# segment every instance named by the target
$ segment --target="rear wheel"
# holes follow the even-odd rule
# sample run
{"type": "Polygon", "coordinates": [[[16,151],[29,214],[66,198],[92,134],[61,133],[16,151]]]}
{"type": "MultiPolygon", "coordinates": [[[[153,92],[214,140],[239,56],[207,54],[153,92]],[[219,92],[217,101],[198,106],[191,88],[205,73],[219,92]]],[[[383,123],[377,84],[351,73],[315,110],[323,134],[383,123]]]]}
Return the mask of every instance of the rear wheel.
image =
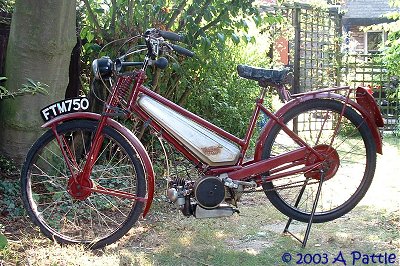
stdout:
{"type": "MultiPolygon", "coordinates": [[[[349,212],[364,196],[372,181],[376,165],[376,146],[369,128],[362,117],[350,107],[345,108],[344,116],[340,120],[343,104],[334,100],[316,99],[301,103],[286,113],[283,118],[286,125],[293,130],[309,145],[324,155],[325,159],[323,166],[324,174],[322,188],[313,222],[326,222],[337,218],[349,212]],[[335,128],[339,128],[336,136],[335,128]]],[[[307,173],[294,175],[264,183],[263,187],[268,198],[275,207],[289,217],[304,222],[308,222],[321,176],[321,169],[313,169],[307,173]],[[297,205],[295,200],[300,199],[297,205]]],[[[262,155],[263,159],[279,155],[300,148],[282,129],[277,123],[272,129],[265,142],[262,155]]],[[[304,160],[303,164],[310,165],[316,161],[316,156],[310,155],[304,160]]],[[[274,172],[270,171],[265,177],[274,172]]]]}
{"type": "MultiPolygon", "coordinates": [[[[143,202],[80,189],[84,186],[95,188],[102,187],[126,193],[135,197],[144,198],[146,194],[146,186],[143,167],[134,149],[124,137],[117,131],[109,127],[105,127],[102,132],[104,140],[90,176],[89,181],[84,184],[77,184],[68,168],[54,134],[51,129],[38,139],[29,152],[21,173],[21,183],[23,203],[30,217],[46,236],[60,243],[80,243],[93,248],[99,248],[117,241],[135,224],[143,210],[143,202]]],[[[76,120],[57,125],[57,131],[63,143],[63,148],[68,154],[75,173],[81,172],[87,157],[98,123],[97,121],[83,120],[76,120]]]]}

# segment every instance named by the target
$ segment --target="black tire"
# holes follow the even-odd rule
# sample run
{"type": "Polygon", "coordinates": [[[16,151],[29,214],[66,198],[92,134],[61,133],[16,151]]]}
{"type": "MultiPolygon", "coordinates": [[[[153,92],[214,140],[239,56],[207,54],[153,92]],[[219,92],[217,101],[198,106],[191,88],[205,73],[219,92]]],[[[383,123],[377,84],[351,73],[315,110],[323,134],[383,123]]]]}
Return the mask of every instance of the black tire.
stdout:
{"type": "MultiPolygon", "coordinates": [[[[104,247],[116,241],[129,231],[132,226],[136,223],[143,210],[144,205],[143,201],[135,201],[93,192],[85,199],[74,199],[67,190],[69,179],[71,175],[62,156],[60,147],[57,143],[53,133],[50,129],[38,139],[29,151],[21,173],[21,179],[22,199],[29,216],[47,237],[62,244],[82,244],[93,249],[104,247]]],[[[115,129],[106,126],[102,132],[104,139],[99,155],[91,174],[91,181],[106,188],[123,191],[144,198],[146,194],[146,186],[144,169],[134,149],[126,139],[115,129]]],[[[80,171],[84,164],[87,152],[99,122],[90,120],[74,120],[57,125],[57,131],[65,140],[63,147],[68,147],[76,161],[74,171],[80,171]]]]}
{"type": "MultiPolygon", "coordinates": [[[[341,125],[332,146],[337,152],[340,163],[338,170],[334,175],[323,182],[321,192],[313,222],[319,223],[333,220],[345,214],[355,207],[365,194],[372,181],[376,166],[376,145],[370,130],[362,117],[350,107],[346,107],[341,125]]],[[[342,111],[343,104],[337,101],[325,99],[314,99],[299,104],[284,114],[283,121],[290,127],[297,123],[297,134],[312,147],[319,145],[328,146],[339,116],[342,111]]],[[[272,204],[281,212],[287,216],[299,221],[308,222],[319,181],[319,179],[307,177],[303,175],[294,175],[264,183],[263,187],[266,195],[272,204]],[[304,193],[297,207],[295,207],[296,201],[304,184],[306,184],[304,193]]],[[[281,126],[277,124],[273,127],[264,144],[262,155],[263,159],[278,155],[300,147],[291,138],[284,133],[281,126]]],[[[265,177],[269,176],[268,172],[265,177]]]]}

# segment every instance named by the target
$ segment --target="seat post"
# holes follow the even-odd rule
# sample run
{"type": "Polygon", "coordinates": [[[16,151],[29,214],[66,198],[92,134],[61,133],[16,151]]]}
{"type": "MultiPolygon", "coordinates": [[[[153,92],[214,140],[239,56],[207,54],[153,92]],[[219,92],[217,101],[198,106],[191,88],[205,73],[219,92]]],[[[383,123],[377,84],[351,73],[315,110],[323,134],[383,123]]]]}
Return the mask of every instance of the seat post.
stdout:
{"type": "Polygon", "coordinates": [[[289,91],[287,90],[285,85],[283,84],[279,84],[275,86],[275,87],[278,93],[280,99],[283,103],[287,102],[291,100],[291,95],[289,91]]]}
{"type": "Polygon", "coordinates": [[[266,88],[275,88],[279,96],[280,100],[284,103],[290,100],[291,98],[290,94],[287,90],[285,86],[282,84],[278,84],[262,80],[261,80],[259,81],[258,82],[259,86],[263,88],[264,92],[264,97],[266,88]]]}

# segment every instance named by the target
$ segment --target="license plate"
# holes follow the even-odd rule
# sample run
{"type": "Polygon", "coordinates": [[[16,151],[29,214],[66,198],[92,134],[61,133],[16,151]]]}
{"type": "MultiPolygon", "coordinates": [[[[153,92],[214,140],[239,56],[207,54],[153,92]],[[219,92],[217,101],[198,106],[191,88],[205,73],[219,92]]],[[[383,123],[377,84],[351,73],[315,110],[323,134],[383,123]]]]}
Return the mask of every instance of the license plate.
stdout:
{"type": "Polygon", "coordinates": [[[88,110],[89,106],[89,102],[87,98],[85,97],[80,97],[76,98],[66,99],[49,105],[44,108],[40,111],[41,116],[45,122],[46,122],[58,116],[69,113],[88,110]]]}

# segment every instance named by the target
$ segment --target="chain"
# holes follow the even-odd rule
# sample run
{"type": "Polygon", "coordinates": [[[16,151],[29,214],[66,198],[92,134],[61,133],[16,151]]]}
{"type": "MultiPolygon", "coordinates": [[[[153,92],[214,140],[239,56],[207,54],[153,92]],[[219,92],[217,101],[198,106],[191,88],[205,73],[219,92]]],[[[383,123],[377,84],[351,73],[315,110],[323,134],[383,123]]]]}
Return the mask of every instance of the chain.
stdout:
{"type": "MultiPolygon", "coordinates": [[[[278,186],[272,189],[261,189],[253,188],[249,190],[242,191],[241,193],[246,194],[264,192],[269,192],[276,191],[293,188],[297,187],[301,187],[304,185],[304,181],[298,181],[289,185],[284,185],[278,186]],[[296,183],[303,183],[298,185],[293,185],[296,183]]],[[[315,181],[315,182],[309,183],[306,185],[310,185],[319,183],[319,181],[315,181]]]]}

